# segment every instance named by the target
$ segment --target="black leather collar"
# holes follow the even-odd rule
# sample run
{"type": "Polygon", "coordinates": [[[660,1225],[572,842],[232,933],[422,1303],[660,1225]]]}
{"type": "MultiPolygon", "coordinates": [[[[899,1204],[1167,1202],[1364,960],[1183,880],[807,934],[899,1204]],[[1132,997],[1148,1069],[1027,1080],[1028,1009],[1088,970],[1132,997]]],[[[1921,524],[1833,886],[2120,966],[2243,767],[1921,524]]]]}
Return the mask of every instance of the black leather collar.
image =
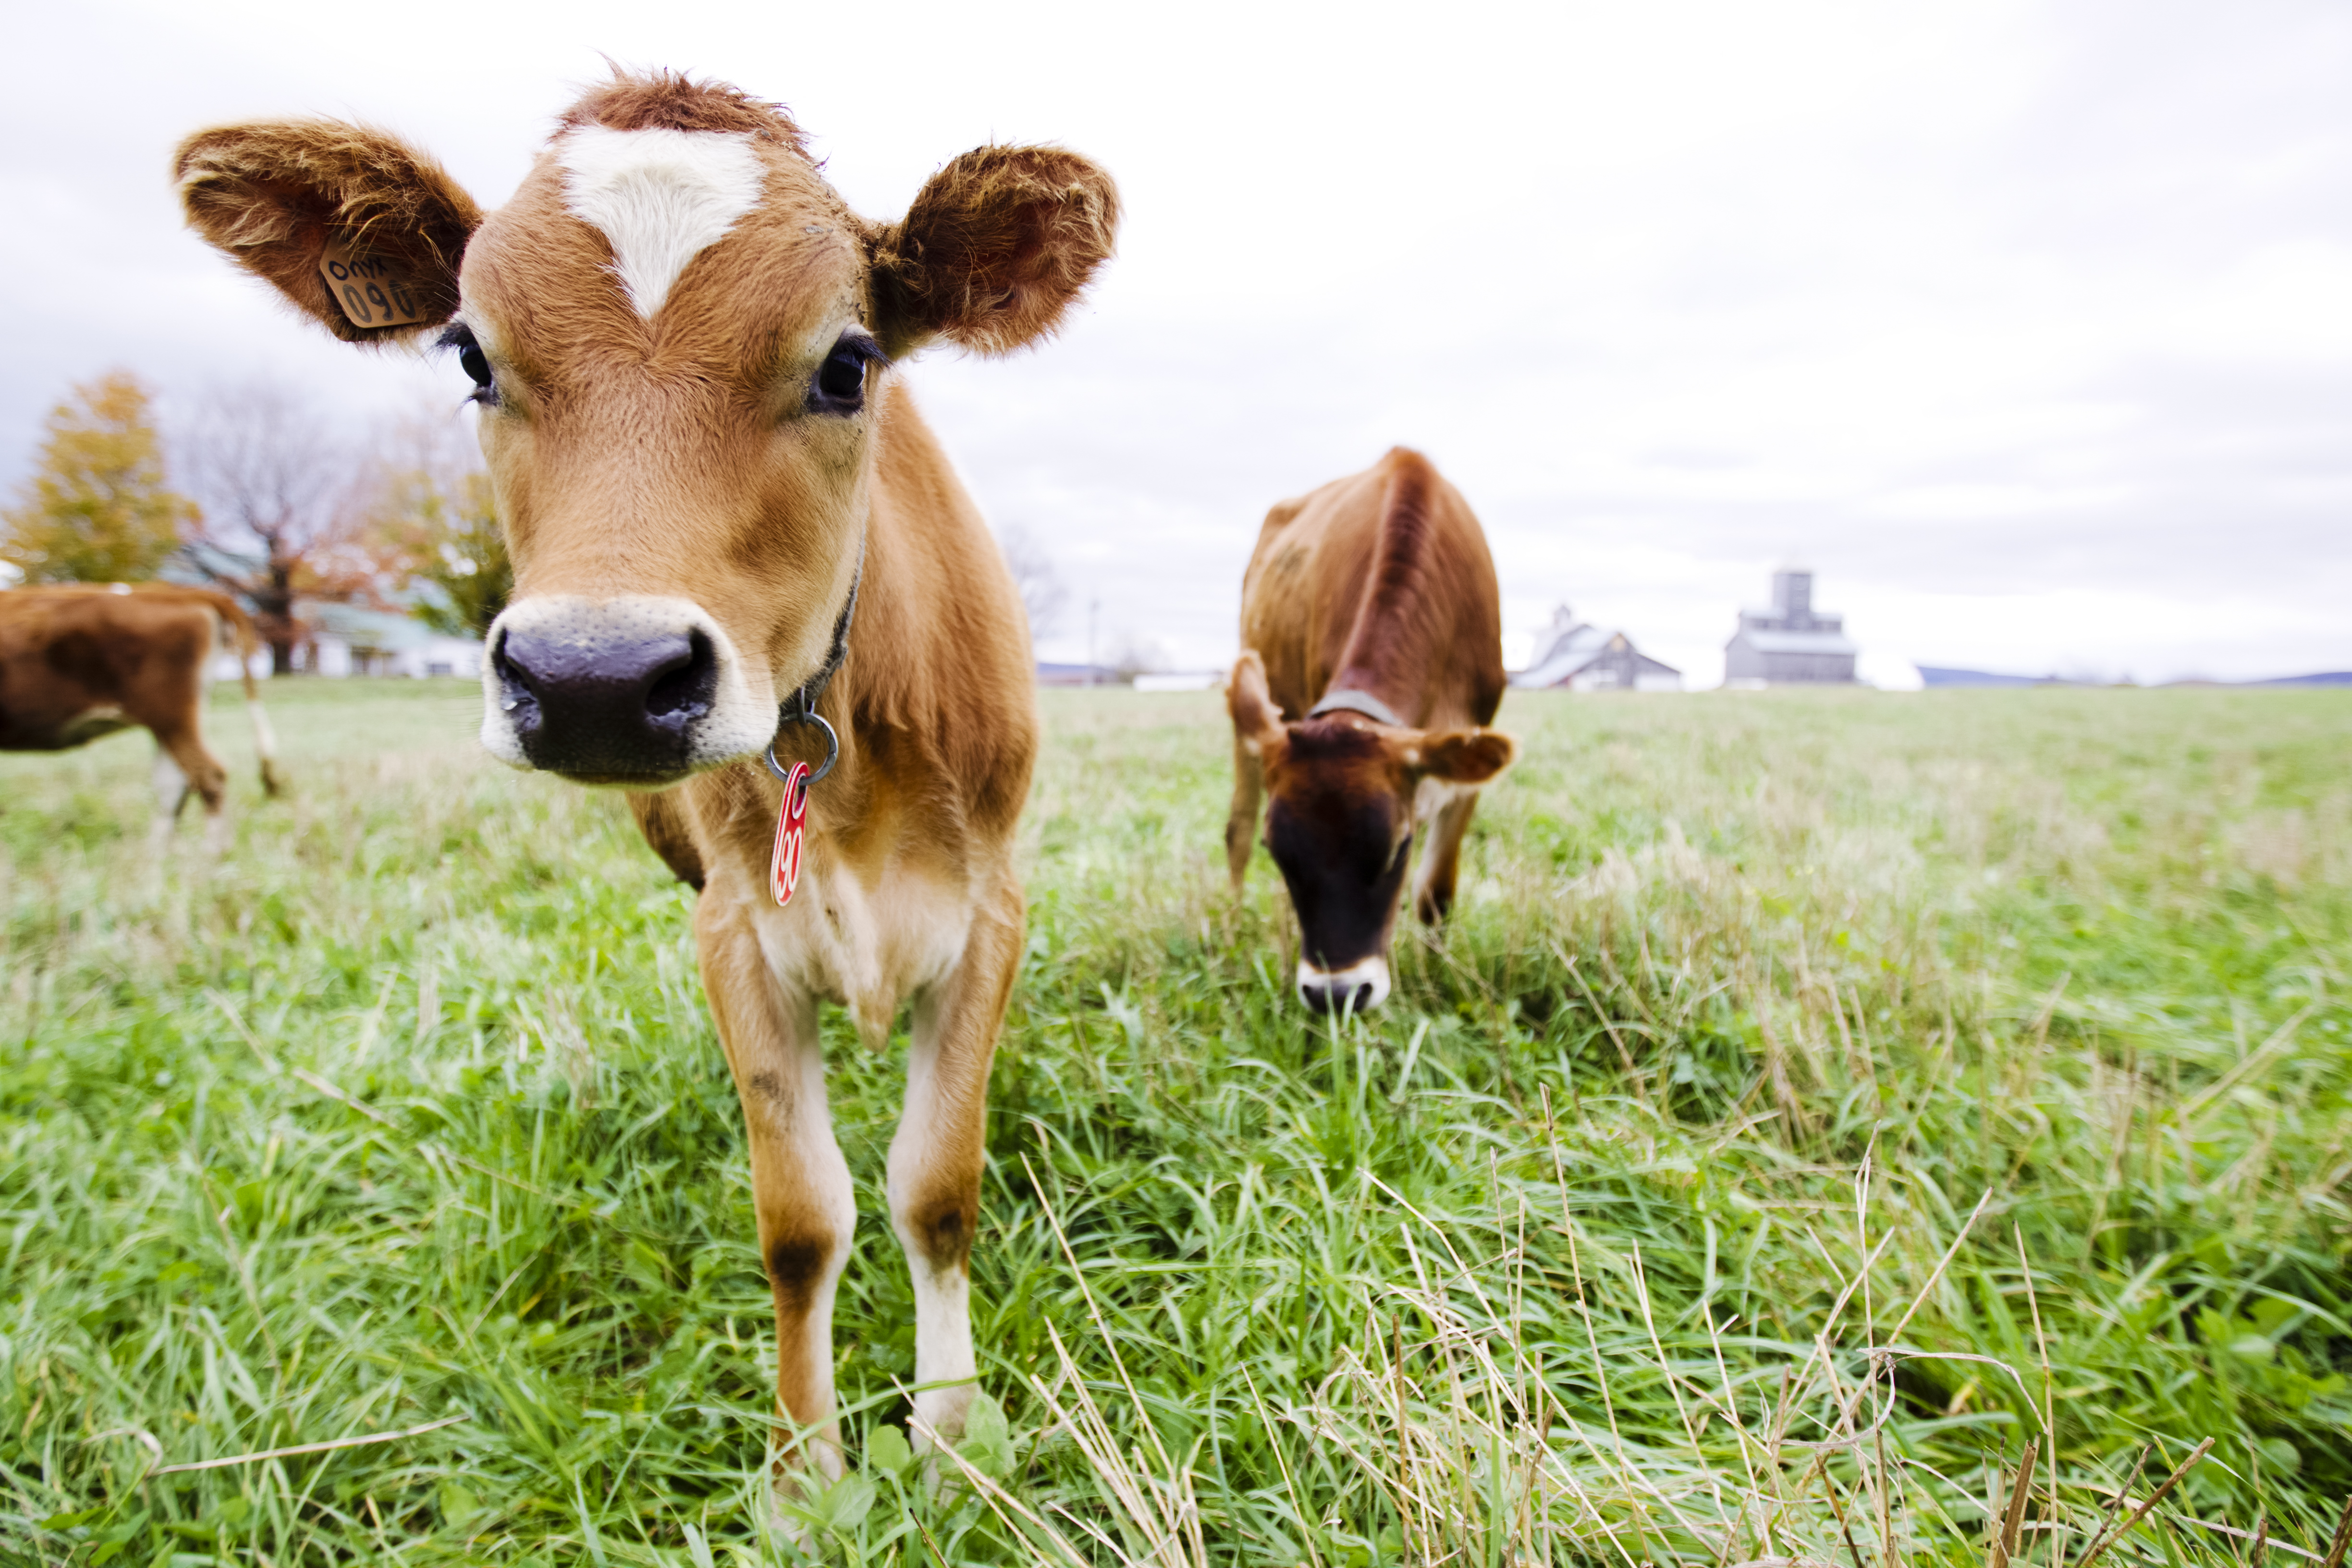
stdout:
{"type": "MultiPolygon", "coordinates": [[[[812,785],[829,773],[838,758],[838,739],[831,725],[814,711],[817,701],[845,660],[849,635],[859,594],[869,533],[862,531],[857,562],[849,593],[836,620],[828,653],[820,668],[780,706],[777,735],[787,726],[813,724],[824,731],[827,745],[826,757],[807,781],[812,785]]],[[[765,756],[767,767],[781,779],[787,772],[776,762],[772,737],[765,756]]]]}

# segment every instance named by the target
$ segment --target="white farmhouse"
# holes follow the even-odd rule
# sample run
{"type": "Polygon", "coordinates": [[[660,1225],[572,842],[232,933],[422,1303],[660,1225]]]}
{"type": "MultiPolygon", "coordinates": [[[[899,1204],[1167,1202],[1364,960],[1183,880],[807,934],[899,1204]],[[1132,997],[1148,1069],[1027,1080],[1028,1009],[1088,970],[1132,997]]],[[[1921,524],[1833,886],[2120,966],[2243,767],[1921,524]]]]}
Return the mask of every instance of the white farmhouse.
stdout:
{"type": "Polygon", "coordinates": [[[307,625],[307,667],[312,673],[331,677],[371,675],[418,678],[446,676],[479,679],[485,647],[478,639],[446,636],[410,616],[341,604],[322,603],[302,606],[302,617],[307,625]]]}
{"type": "Polygon", "coordinates": [[[1511,685],[1522,688],[1564,688],[1578,691],[1679,691],[1683,689],[1680,670],[1639,652],[1623,631],[1603,628],[1579,621],[1566,604],[1558,607],[1549,626],[1537,636],[1538,657],[1528,668],[1511,676],[1511,685]]]}

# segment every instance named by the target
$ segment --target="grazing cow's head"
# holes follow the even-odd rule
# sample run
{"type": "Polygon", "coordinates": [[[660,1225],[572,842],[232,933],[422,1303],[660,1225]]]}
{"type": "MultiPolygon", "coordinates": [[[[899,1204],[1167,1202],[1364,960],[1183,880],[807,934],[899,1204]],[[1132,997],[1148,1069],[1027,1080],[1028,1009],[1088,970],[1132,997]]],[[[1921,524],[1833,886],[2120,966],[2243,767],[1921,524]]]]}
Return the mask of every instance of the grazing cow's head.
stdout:
{"type": "Polygon", "coordinates": [[[933,175],[899,224],[860,219],[825,183],[785,113],[730,89],[659,74],[615,78],[571,110],[509,205],[486,216],[433,162],[383,133],[324,121],[267,122],[205,131],[181,145],[174,166],[189,219],[211,241],[345,341],[399,342],[435,332],[470,376],[516,577],[510,603],[490,631],[484,742],[500,758],[587,783],[653,787],[761,750],[776,731],[779,702],[820,670],[859,569],[879,426],[893,399],[892,362],[940,337],[983,353],[1004,353],[1046,334],[1109,251],[1118,212],[1112,182],[1094,163],[1056,148],[990,146],[960,156],[933,175]]]}
{"type": "Polygon", "coordinates": [[[1287,723],[1270,696],[1263,662],[1255,651],[1244,653],[1227,686],[1228,707],[1239,742],[1258,760],[1266,798],[1265,841],[1288,888],[1301,934],[1297,983],[1301,1001],[1315,1011],[1363,1011],[1381,1005],[1390,991],[1387,954],[1416,822],[1427,819],[1451,792],[1484,785],[1516,760],[1517,742],[1503,732],[1482,729],[1428,731],[1384,725],[1356,712],[1339,712],[1287,723]]]}

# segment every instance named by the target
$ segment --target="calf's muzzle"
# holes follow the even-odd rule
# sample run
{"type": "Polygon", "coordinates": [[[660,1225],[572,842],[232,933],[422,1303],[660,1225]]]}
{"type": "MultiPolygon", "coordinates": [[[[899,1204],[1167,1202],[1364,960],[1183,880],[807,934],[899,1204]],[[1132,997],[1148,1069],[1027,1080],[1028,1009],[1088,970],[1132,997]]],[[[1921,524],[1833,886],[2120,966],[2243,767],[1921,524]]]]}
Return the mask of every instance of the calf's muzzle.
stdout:
{"type": "Polygon", "coordinates": [[[524,753],[535,766],[557,772],[604,774],[656,773],[681,771],[688,725],[708,712],[717,671],[707,638],[676,634],[590,644],[520,632],[504,637],[493,658],[505,701],[524,753]]]}
{"type": "Polygon", "coordinates": [[[1297,989],[1301,1002],[1314,1013],[1364,1014],[1379,1006],[1390,994],[1391,981],[1385,959],[1375,955],[1337,971],[1326,971],[1302,959],[1297,970],[1297,989]]]}
{"type": "Polygon", "coordinates": [[[716,624],[688,600],[646,597],[593,602],[574,598],[518,600],[492,628],[484,738],[490,750],[510,763],[593,783],[667,784],[694,771],[756,749],[774,729],[772,710],[761,724],[761,705],[751,699],[731,647],[716,624]]]}

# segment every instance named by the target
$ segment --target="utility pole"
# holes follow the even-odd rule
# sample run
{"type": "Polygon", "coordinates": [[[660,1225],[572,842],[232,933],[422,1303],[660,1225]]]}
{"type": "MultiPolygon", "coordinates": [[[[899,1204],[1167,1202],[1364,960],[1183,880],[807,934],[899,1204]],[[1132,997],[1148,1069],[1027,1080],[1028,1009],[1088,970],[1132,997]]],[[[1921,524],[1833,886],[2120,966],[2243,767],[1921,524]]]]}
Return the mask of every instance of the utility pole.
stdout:
{"type": "Polygon", "coordinates": [[[1099,596],[1096,594],[1089,598],[1086,685],[1090,688],[1097,684],[1097,628],[1099,606],[1099,596]]]}

